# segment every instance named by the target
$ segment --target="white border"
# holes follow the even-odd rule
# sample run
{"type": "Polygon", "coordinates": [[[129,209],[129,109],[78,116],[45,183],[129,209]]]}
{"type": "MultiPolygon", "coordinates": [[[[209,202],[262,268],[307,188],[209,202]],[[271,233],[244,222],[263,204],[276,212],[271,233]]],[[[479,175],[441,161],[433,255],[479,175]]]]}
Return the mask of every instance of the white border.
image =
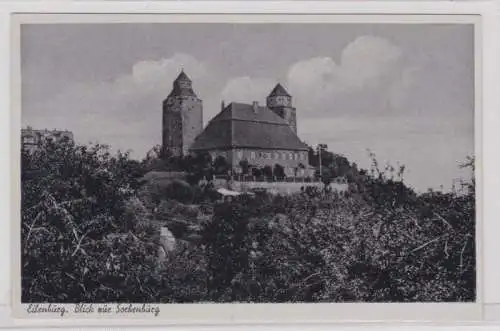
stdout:
{"type": "MultiPolygon", "coordinates": [[[[251,2],[187,2],[153,3],[149,2],[137,3],[128,2],[124,3],[111,2],[81,3],[54,1],[50,2],[25,2],[1,4],[0,27],[1,37],[9,40],[9,27],[8,12],[95,13],[137,13],[154,14],[160,12],[183,13],[195,12],[200,13],[260,13],[264,9],[277,13],[306,13],[367,14],[480,14],[483,18],[483,28],[491,33],[495,23],[497,8],[492,2],[457,3],[419,2],[403,3],[385,2],[387,3],[371,2],[341,3],[327,2],[269,2],[263,3],[255,1],[251,2]]],[[[484,32],[483,59],[488,70],[484,70],[483,85],[484,103],[484,125],[483,130],[484,140],[492,143],[483,145],[484,174],[489,179],[484,182],[484,219],[489,221],[497,210],[490,201],[494,202],[492,192],[498,192],[500,176],[493,174],[500,162],[493,157],[497,152],[493,143],[497,141],[494,136],[500,123],[500,118],[490,110],[495,105],[493,86],[484,82],[491,82],[498,77],[492,65],[497,54],[492,46],[493,34],[484,32]]],[[[500,275],[500,270],[493,270],[493,263],[487,264],[486,288],[484,302],[491,303],[500,303],[500,286],[494,287],[500,275]]],[[[2,58],[0,85],[7,91],[5,98],[0,98],[4,109],[9,109],[9,74],[10,68],[8,54],[1,54],[7,58],[2,58]]],[[[10,155],[8,123],[10,122],[7,115],[4,121],[0,121],[5,127],[0,127],[0,131],[6,135],[1,141],[1,148],[5,148],[3,155],[10,155]]],[[[0,299],[8,299],[10,284],[7,279],[9,273],[5,272],[0,280],[0,299]]],[[[0,237],[2,252],[10,252],[10,231],[1,231],[4,237],[0,237]]],[[[11,320],[9,325],[40,325],[41,320],[11,320]]],[[[484,238],[488,245],[497,242],[490,221],[486,233],[491,235],[484,238]]],[[[370,320],[380,320],[381,315],[373,305],[369,304],[369,310],[376,314],[370,320]]],[[[84,324],[103,325],[105,320],[85,320],[84,324]]],[[[1,174],[2,182],[8,183],[10,173],[5,171],[1,174]]],[[[4,219],[9,220],[8,204],[0,210],[7,211],[4,219]]],[[[164,323],[156,321],[139,321],[134,322],[153,324],[164,323]]],[[[7,255],[4,266],[10,269],[10,260],[7,255]]],[[[68,325],[67,321],[51,321],[59,325],[68,325]]],[[[9,200],[9,192],[3,195],[3,203],[9,200]]],[[[0,320],[4,321],[3,316],[9,311],[1,311],[0,320]]],[[[261,315],[257,315],[253,321],[262,321],[261,315]]],[[[411,315],[401,316],[405,319],[414,319],[411,315]]],[[[122,319],[121,324],[130,325],[130,322],[122,319]]],[[[488,251],[495,253],[489,246],[488,251]]],[[[478,257],[481,252],[479,244],[478,257]]],[[[44,319],[43,324],[50,322],[44,319]]]]}

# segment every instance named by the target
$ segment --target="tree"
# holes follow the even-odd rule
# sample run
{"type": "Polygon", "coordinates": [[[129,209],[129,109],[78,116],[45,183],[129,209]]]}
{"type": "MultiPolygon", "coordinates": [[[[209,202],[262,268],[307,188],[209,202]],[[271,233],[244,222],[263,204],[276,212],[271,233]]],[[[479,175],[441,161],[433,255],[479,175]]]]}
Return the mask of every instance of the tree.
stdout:
{"type": "Polygon", "coordinates": [[[209,153],[203,152],[205,153],[197,153],[189,158],[189,163],[186,167],[186,171],[189,171],[190,175],[188,176],[188,180],[191,185],[197,185],[201,179],[205,179],[209,180],[213,179],[214,169],[212,166],[212,159],[209,153]]]}
{"type": "Polygon", "coordinates": [[[325,189],[331,183],[334,178],[334,176],[333,171],[329,168],[325,166],[325,167],[322,168],[321,179],[321,180],[325,186],[325,189]]]}
{"type": "Polygon", "coordinates": [[[275,164],[273,171],[273,175],[278,179],[282,179],[286,176],[285,175],[284,167],[279,164],[275,164]]]}
{"type": "MultiPolygon", "coordinates": [[[[137,181],[143,174],[142,164],[129,159],[126,153],[110,154],[104,146],[81,146],[66,144],[48,144],[35,153],[22,153],[22,245],[22,302],[149,302],[176,303],[208,301],[225,302],[415,302],[474,301],[476,284],[475,209],[474,190],[461,194],[430,191],[425,194],[417,194],[392,175],[391,170],[374,168],[374,177],[361,170],[353,173],[353,183],[358,189],[338,200],[304,187],[305,194],[283,196],[257,195],[244,201],[208,203],[202,207],[186,205],[173,199],[191,201],[189,185],[179,182],[165,190],[170,197],[151,203],[151,193],[137,181]],[[156,259],[159,242],[159,225],[172,227],[173,234],[186,240],[161,262],[156,259]]],[[[189,161],[193,170],[206,167],[207,161],[193,156],[189,161]]],[[[473,169],[473,159],[465,162],[473,169]]],[[[473,176],[470,185],[474,187],[473,176]]]]}
{"type": "Polygon", "coordinates": [[[21,229],[22,265],[22,302],[118,302],[126,300],[143,301],[153,300],[149,287],[159,286],[154,276],[156,248],[156,241],[148,221],[148,211],[139,203],[135,203],[133,199],[142,171],[139,162],[130,160],[128,154],[119,152],[112,157],[105,145],[79,146],[70,142],[54,144],[48,141],[32,154],[23,154],[21,167],[22,179],[22,225],[21,229]],[[38,176],[30,176],[35,171],[38,176]]]}
{"type": "Polygon", "coordinates": [[[271,166],[267,165],[263,167],[262,172],[263,176],[267,178],[272,178],[273,174],[273,168],[271,166]]]}
{"type": "Polygon", "coordinates": [[[217,156],[214,161],[213,164],[214,173],[219,175],[224,174],[222,175],[227,175],[229,170],[230,170],[230,167],[225,157],[221,156],[217,156]]]}
{"type": "Polygon", "coordinates": [[[315,167],[319,165],[319,159],[317,154],[313,148],[309,146],[308,149],[308,155],[309,165],[315,167]]]}
{"type": "Polygon", "coordinates": [[[251,168],[249,163],[248,160],[244,159],[245,160],[241,160],[239,163],[240,166],[242,171],[242,174],[245,175],[249,174],[250,168],[251,168]]]}
{"type": "Polygon", "coordinates": [[[225,203],[217,206],[214,210],[214,218],[211,222],[207,223],[202,231],[202,243],[206,245],[209,258],[208,265],[208,273],[209,281],[208,283],[210,296],[217,301],[227,301],[234,300],[235,291],[231,291],[229,299],[223,297],[227,289],[232,288],[231,284],[236,275],[248,268],[248,253],[246,249],[248,236],[248,223],[250,210],[242,204],[234,203],[225,203]]]}
{"type": "Polygon", "coordinates": [[[460,168],[468,168],[471,170],[471,174],[470,183],[467,184],[467,189],[468,187],[469,194],[475,197],[475,157],[473,154],[472,156],[468,156],[467,155],[466,160],[462,165],[461,163],[460,168]]]}
{"type": "Polygon", "coordinates": [[[255,177],[261,177],[263,175],[262,170],[262,169],[255,167],[256,168],[252,168],[252,175],[255,177]]]}

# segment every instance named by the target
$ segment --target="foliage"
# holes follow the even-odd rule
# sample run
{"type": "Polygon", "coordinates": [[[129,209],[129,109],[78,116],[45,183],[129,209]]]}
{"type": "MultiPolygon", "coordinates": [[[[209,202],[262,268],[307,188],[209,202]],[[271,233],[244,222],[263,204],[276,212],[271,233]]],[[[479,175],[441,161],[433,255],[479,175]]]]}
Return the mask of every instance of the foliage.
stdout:
{"type": "Polygon", "coordinates": [[[273,168],[271,166],[267,165],[262,168],[262,172],[263,176],[267,178],[271,178],[273,175],[273,168]]]}
{"type": "Polygon", "coordinates": [[[230,166],[226,159],[222,156],[217,156],[213,163],[213,166],[215,174],[224,175],[228,174],[229,170],[230,170],[230,166]]]}
{"type": "Polygon", "coordinates": [[[147,302],[152,296],[151,287],[156,281],[149,276],[156,267],[154,261],[155,241],[148,220],[148,214],[140,202],[133,198],[142,170],[138,163],[129,159],[128,154],[120,153],[112,157],[104,145],[76,146],[69,142],[56,145],[49,142],[33,154],[22,154],[22,229],[21,233],[22,249],[22,301],[59,302],[104,302],[134,299],[147,302]]]}
{"type": "Polygon", "coordinates": [[[250,174],[249,173],[251,167],[249,163],[245,158],[244,160],[243,160],[239,162],[239,166],[241,167],[242,173],[244,175],[250,174]]]}
{"type": "MultiPolygon", "coordinates": [[[[351,188],[345,196],[333,192],[308,192],[287,196],[270,196],[265,193],[229,202],[211,202],[213,187],[196,185],[199,179],[223,171],[223,159],[212,160],[206,155],[177,158],[162,156],[168,169],[188,169],[192,182],[174,181],[167,185],[146,187],[138,180],[159,160],[158,151],[149,154],[142,162],[132,161],[126,153],[110,154],[104,145],[80,146],[68,143],[55,145],[48,143],[33,154],[22,153],[22,302],[231,302],[334,302],[357,301],[372,302],[475,301],[475,183],[473,175],[465,194],[432,191],[419,195],[403,183],[404,168],[379,167],[375,159],[372,169],[365,171],[321,146],[325,170],[325,182],[336,176],[347,176],[351,188]],[[166,225],[177,238],[176,249],[160,260],[157,253],[159,249],[159,228],[166,225]]],[[[473,171],[474,160],[471,156],[464,165],[473,171]]]]}
{"type": "Polygon", "coordinates": [[[257,177],[261,177],[263,175],[263,171],[262,169],[257,167],[253,167],[251,170],[252,172],[252,176],[257,177]]]}
{"type": "Polygon", "coordinates": [[[279,179],[283,179],[285,176],[285,174],[284,167],[279,164],[275,164],[275,165],[273,169],[273,176],[274,176],[279,179]]]}
{"type": "Polygon", "coordinates": [[[359,173],[356,163],[351,164],[345,156],[331,152],[326,144],[319,144],[316,149],[316,150],[309,146],[308,154],[309,160],[309,164],[317,168],[316,173],[316,177],[320,179],[326,185],[332,182],[332,180],[338,177],[346,177],[349,182],[354,182],[359,175],[359,173]],[[321,163],[321,171],[319,171],[320,165],[321,163]]]}

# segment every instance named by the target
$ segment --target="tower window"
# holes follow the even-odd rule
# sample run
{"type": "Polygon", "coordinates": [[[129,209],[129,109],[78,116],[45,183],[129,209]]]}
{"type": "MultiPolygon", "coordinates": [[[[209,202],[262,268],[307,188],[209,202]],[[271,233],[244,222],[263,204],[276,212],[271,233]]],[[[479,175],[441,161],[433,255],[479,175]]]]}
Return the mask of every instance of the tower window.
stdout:
{"type": "Polygon", "coordinates": [[[251,154],[251,159],[255,159],[255,152],[252,151],[251,154]]]}

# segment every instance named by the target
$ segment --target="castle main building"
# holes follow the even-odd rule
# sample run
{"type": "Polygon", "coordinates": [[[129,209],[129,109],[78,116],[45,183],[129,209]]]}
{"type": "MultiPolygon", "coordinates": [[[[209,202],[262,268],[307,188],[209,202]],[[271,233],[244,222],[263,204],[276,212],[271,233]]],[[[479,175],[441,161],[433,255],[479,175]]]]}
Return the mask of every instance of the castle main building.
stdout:
{"type": "Polygon", "coordinates": [[[283,167],[287,176],[303,176],[310,171],[308,159],[308,146],[300,140],[297,134],[297,127],[296,110],[292,105],[292,97],[281,84],[277,84],[266,99],[266,106],[261,106],[256,102],[249,104],[233,102],[226,106],[222,103],[221,110],[208,124],[204,129],[202,123],[203,111],[202,100],[198,98],[192,87],[192,82],[183,70],[173,83],[173,89],[163,104],[163,148],[177,156],[192,153],[209,152],[214,160],[218,156],[224,157],[236,173],[240,172],[240,162],[245,160],[251,165],[262,167],[267,165],[273,167],[276,163],[283,167]]]}

